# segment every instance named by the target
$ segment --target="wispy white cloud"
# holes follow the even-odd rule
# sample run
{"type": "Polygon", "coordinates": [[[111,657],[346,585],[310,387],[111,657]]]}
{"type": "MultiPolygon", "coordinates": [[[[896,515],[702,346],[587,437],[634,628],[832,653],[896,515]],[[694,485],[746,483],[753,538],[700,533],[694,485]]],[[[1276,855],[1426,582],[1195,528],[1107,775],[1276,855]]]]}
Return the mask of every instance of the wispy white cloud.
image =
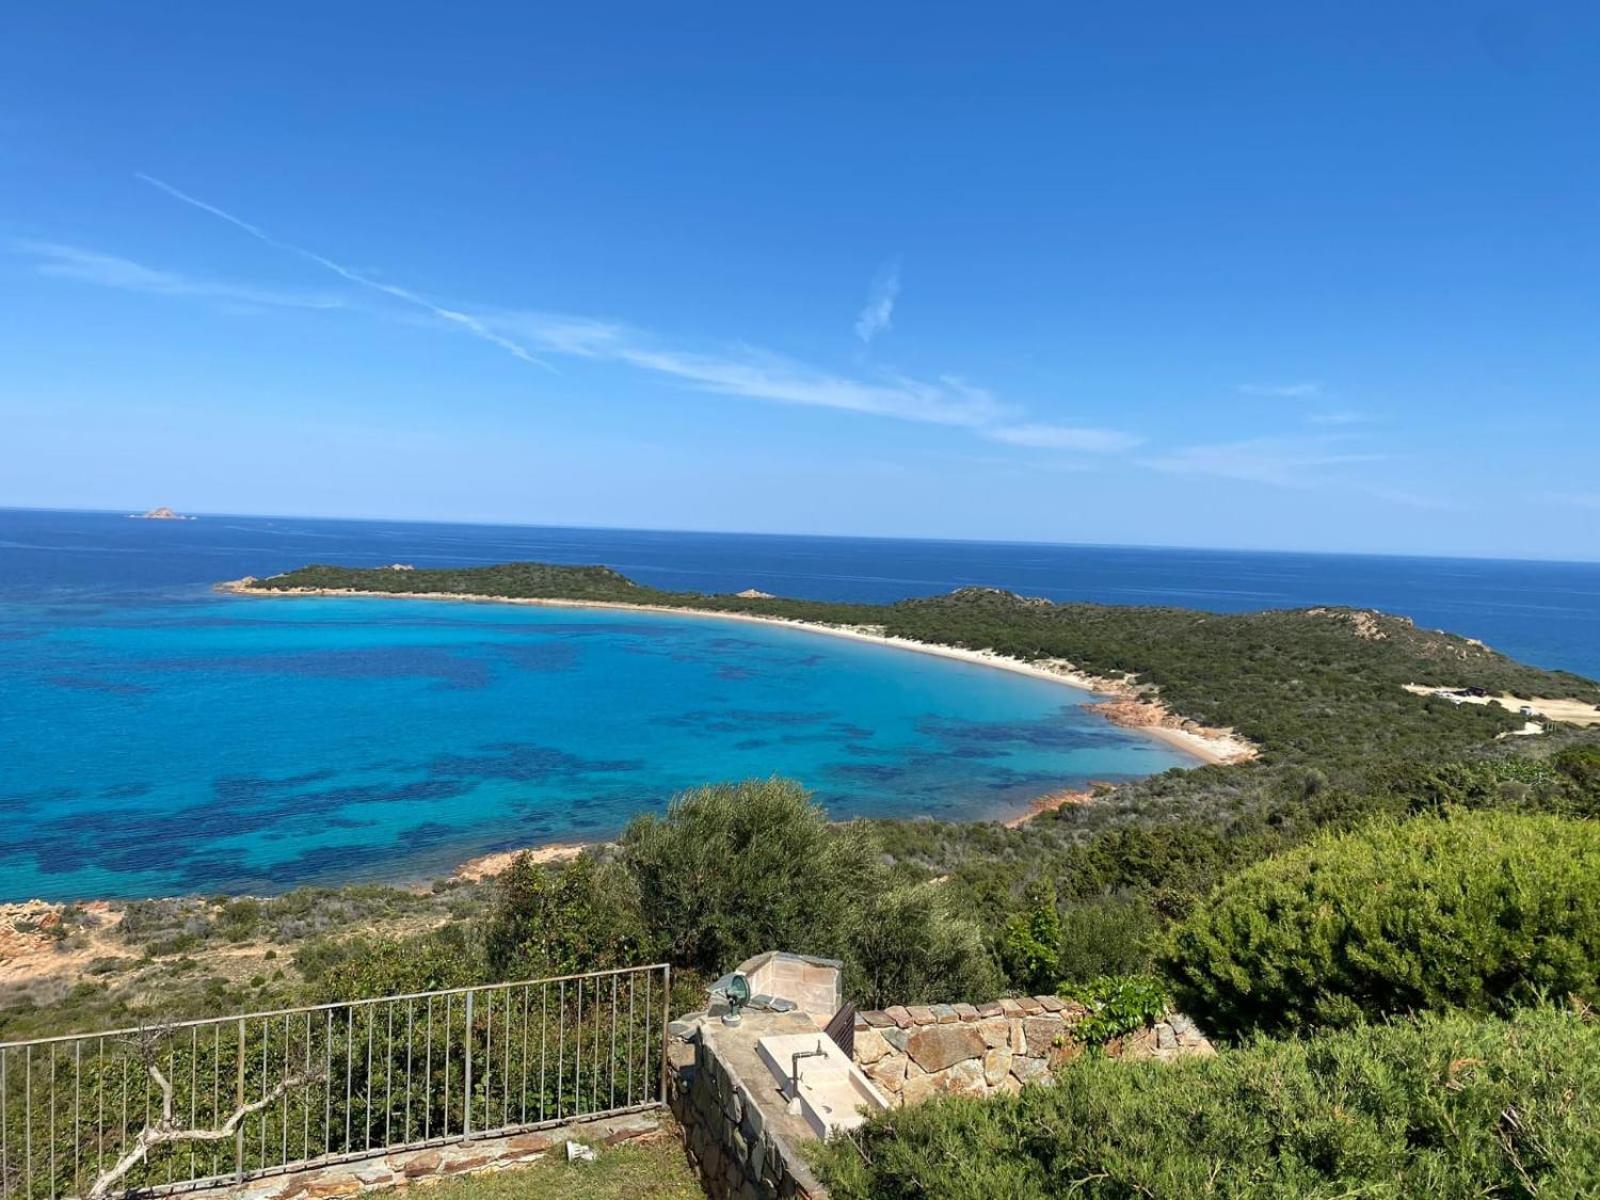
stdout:
{"type": "Polygon", "coordinates": [[[1323,384],[1315,381],[1291,382],[1293,383],[1269,384],[1250,383],[1237,385],[1236,390],[1243,395],[1262,398],[1307,399],[1318,397],[1323,393],[1323,384]]]}
{"type": "MultiPolygon", "coordinates": [[[[278,238],[251,222],[142,172],[137,178],[173,198],[232,225],[262,243],[304,259],[350,283],[401,301],[428,317],[455,326],[530,363],[546,367],[545,355],[611,362],[678,382],[705,393],[831,409],[964,428],[997,442],[1042,449],[1111,454],[1136,446],[1141,440],[1120,431],[1028,423],[1019,410],[998,400],[991,392],[952,374],[925,380],[883,370],[864,377],[841,374],[747,345],[686,347],[622,322],[549,312],[468,311],[439,304],[405,288],[382,281],[299,245],[278,238]]],[[[895,263],[882,272],[856,330],[866,342],[889,326],[899,287],[899,266],[895,263]]]]}
{"type": "Polygon", "coordinates": [[[473,315],[437,304],[407,289],[374,279],[313,251],[270,235],[260,228],[221,208],[199,199],[153,176],[140,172],[135,175],[140,180],[183,202],[229,223],[269,246],[291,253],[316,264],[348,281],[391,297],[426,311],[432,315],[504,350],[521,360],[542,367],[548,366],[515,341],[493,332],[473,315]]]}
{"type": "Polygon", "coordinates": [[[888,330],[891,326],[893,313],[900,289],[900,264],[898,260],[881,268],[873,282],[867,303],[859,313],[854,327],[856,335],[864,343],[870,344],[877,335],[888,330]]]}
{"type": "Polygon", "coordinates": [[[1280,436],[1255,438],[1232,442],[1189,446],[1140,460],[1143,466],[1166,473],[1191,474],[1270,484],[1287,487],[1309,487],[1325,481],[1328,469],[1381,461],[1387,456],[1351,449],[1346,439],[1329,435],[1313,437],[1280,436]]]}
{"type": "Polygon", "coordinates": [[[10,252],[31,258],[39,274],[118,289],[165,296],[210,298],[232,304],[313,309],[332,309],[344,306],[344,301],[335,294],[277,290],[226,281],[196,278],[170,271],[152,268],[128,259],[57,242],[18,239],[7,242],[10,252]]]}
{"type": "Polygon", "coordinates": [[[1100,454],[1109,454],[1129,450],[1140,444],[1142,439],[1124,432],[1110,429],[1033,423],[998,426],[985,430],[985,436],[992,440],[1012,445],[1053,450],[1066,450],[1100,454]]]}
{"type": "Polygon", "coordinates": [[[516,313],[483,317],[485,321],[537,347],[540,351],[622,363],[640,370],[668,377],[706,392],[774,402],[812,406],[975,429],[1004,418],[1009,410],[987,391],[951,375],[928,383],[888,372],[871,379],[859,379],[822,370],[770,352],[743,346],[711,351],[677,348],[646,332],[621,323],[560,314],[516,313]]]}

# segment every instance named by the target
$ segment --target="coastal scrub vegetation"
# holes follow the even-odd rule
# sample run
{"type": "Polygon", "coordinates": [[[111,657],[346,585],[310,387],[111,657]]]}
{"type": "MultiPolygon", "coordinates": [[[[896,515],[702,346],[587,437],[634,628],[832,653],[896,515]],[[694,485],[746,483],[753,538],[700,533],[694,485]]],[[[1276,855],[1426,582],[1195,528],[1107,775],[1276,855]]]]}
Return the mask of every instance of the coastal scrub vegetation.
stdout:
{"type": "Polygon", "coordinates": [[[787,780],[702,787],[674,799],[664,815],[635,817],[614,847],[591,851],[560,864],[537,864],[523,854],[498,878],[486,918],[478,925],[455,923],[406,941],[359,941],[313,977],[319,1000],[622,967],[658,960],[673,963],[687,1008],[700,1000],[702,983],[772,945],[843,960],[849,994],[867,1004],[936,1001],[997,992],[1003,985],[976,925],[951,913],[948,893],[932,885],[894,882],[871,833],[863,824],[834,825],[803,789],[787,780]]]}
{"type": "Polygon", "coordinates": [[[1203,1013],[1210,1029],[1218,1033],[1287,1032],[1353,1025],[1375,1016],[1448,1008],[1493,1014],[1549,996],[1600,996],[1600,823],[1555,817],[1481,812],[1373,824],[1350,834],[1330,835],[1234,875],[1171,932],[1161,963],[1187,1011],[1203,1013]]]}
{"type": "Polygon", "coordinates": [[[950,1098],[888,1111],[852,1135],[819,1148],[819,1167],[835,1200],[1031,1200],[1071,1195],[1089,1200],[1212,1197],[1222,1200],[1330,1200],[1334,1197],[1429,1197],[1433,1200],[1591,1195],[1600,1171],[1600,1026],[1586,1010],[1525,1009],[1508,1019],[1478,1019],[1456,1012],[1305,1038],[1257,1041],[1210,1058],[1156,1064],[1083,1055],[1056,1068],[1056,1083],[986,1100],[950,1098]]]}

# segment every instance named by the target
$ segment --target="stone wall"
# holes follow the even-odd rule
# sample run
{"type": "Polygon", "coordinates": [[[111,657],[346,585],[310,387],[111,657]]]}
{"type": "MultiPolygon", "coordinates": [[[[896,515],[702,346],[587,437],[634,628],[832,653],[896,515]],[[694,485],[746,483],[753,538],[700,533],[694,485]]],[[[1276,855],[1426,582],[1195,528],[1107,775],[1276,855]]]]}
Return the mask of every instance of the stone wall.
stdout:
{"type": "MultiPolygon", "coordinates": [[[[1088,1011],[1079,1004],[1051,996],[1009,998],[985,1005],[900,1006],[857,1014],[854,1059],[868,1077],[895,1104],[916,1103],[941,1093],[979,1096],[1018,1091],[1025,1084],[1048,1079],[1057,1065],[1084,1051],[1071,1032],[1088,1011]]],[[[1215,1053],[1210,1043],[1187,1018],[1173,1012],[1153,1026],[1113,1041],[1105,1049],[1112,1056],[1165,1059],[1186,1055],[1215,1053]]]]}
{"type": "Polygon", "coordinates": [[[534,1163],[552,1153],[563,1153],[565,1142],[571,1139],[605,1147],[662,1133],[664,1113],[657,1107],[625,1115],[570,1123],[562,1126],[506,1136],[457,1140],[424,1149],[376,1154],[370,1157],[264,1177],[196,1192],[204,1200],[324,1200],[355,1195],[368,1190],[393,1188],[461,1174],[490,1171],[534,1163]]]}
{"type": "Polygon", "coordinates": [[[827,1196],[795,1148],[813,1137],[803,1118],[788,1113],[770,1072],[759,1059],[755,1045],[761,1037],[801,1032],[818,1033],[814,1020],[801,1012],[778,1013],[749,1011],[739,1026],[725,1026],[717,1015],[695,1014],[672,1025],[669,1038],[669,1100],[681,1127],[688,1159],[712,1200],[775,1200],[780,1197],[804,1197],[819,1200],[827,1196]]]}

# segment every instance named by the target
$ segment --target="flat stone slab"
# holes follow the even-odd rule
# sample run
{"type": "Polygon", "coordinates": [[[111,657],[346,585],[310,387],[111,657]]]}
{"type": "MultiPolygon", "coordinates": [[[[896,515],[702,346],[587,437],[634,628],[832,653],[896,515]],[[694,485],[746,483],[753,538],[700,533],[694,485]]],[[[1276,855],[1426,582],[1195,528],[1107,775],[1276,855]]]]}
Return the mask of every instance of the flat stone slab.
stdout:
{"type": "Polygon", "coordinates": [[[912,1061],[929,1073],[941,1071],[969,1059],[981,1059],[987,1048],[983,1036],[974,1028],[960,1022],[919,1028],[908,1039],[907,1052],[912,1061]]]}

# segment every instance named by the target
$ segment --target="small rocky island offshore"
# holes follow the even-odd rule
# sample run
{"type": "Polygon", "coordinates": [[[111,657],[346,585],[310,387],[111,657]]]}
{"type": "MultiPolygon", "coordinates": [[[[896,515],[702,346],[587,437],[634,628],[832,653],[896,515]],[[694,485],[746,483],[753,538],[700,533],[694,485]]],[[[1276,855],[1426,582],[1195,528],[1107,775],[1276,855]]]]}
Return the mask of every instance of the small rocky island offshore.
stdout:
{"type": "Polygon", "coordinates": [[[132,519],[177,521],[196,520],[193,516],[177,513],[172,508],[165,506],[159,506],[143,513],[127,514],[132,519]]]}

